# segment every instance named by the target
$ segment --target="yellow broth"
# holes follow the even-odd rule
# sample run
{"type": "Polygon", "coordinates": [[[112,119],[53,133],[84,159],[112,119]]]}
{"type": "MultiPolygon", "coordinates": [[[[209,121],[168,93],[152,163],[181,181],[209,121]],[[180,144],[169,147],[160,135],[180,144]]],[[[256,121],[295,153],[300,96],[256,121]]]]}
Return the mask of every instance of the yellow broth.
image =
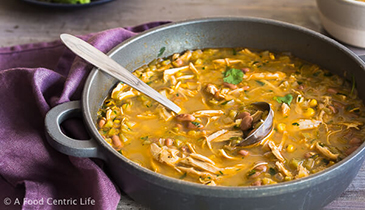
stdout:
{"type": "Polygon", "coordinates": [[[146,96],[122,83],[117,84],[98,112],[97,126],[100,133],[108,143],[126,157],[155,172],[179,179],[209,185],[240,186],[273,184],[305,177],[329,167],[347,156],[363,143],[364,105],[357,96],[354,81],[347,81],[343,78],[306,61],[297,58],[288,53],[275,53],[267,51],[256,51],[243,48],[227,49],[229,48],[188,51],[165,58],[159,58],[136,70],[134,74],[138,77],[182,108],[181,115],[176,115],[146,96]],[[274,129],[266,139],[254,145],[248,146],[240,146],[239,142],[260,124],[267,113],[259,111],[250,104],[262,101],[270,103],[275,114],[274,121],[274,129]],[[242,117],[245,111],[249,116],[242,117]]]}

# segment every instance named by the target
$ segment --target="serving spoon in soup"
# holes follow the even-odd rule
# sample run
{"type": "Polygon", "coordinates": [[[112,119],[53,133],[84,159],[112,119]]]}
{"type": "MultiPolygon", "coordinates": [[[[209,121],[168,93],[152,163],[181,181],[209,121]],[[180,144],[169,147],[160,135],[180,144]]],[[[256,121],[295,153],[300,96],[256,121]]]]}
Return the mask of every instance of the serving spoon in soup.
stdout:
{"type": "MultiPolygon", "coordinates": [[[[178,114],[181,110],[181,108],[138,78],[129,71],[105,54],[96,48],[79,38],[69,34],[61,34],[60,37],[63,42],[69,49],[82,58],[97,67],[101,70],[108,74],[132,87],[150,97],[172,111],[178,114]]],[[[256,107],[260,110],[264,111],[268,114],[265,119],[260,119],[260,124],[249,132],[246,137],[241,140],[237,145],[245,146],[254,144],[262,140],[272,131],[273,123],[273,119],[274,113],[269,103],[264,102],[258,102],[251,104],[256,107]]]]}
{"type": "Polygon", "coordinates": [[[79,56],[108,74],[132,87],[150,97],[158,102],[175,113],[179,113],[181,110],[181,108],[171,101],[159,93],[141,80],[134,75],[129,71],[108,56],[96,48],[79,38],[69,34],[61,34],[60,37],[64,44],[72,51],[79,56]]]}

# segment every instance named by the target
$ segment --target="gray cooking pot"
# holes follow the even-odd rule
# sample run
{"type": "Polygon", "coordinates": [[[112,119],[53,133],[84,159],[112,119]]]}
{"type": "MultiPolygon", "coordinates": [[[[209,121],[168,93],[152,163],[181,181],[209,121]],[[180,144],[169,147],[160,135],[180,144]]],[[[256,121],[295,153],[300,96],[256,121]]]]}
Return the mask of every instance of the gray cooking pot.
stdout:
{"type": "MultiPolygon", "coordinates": [[[[285,210],[302,209],[313,210],[322,208],[335,199],[347,188],[358,172],[364,160],[365,143],[352,154],[340,162],[321,172],[305,178],[269,186],[247,187],[236,187],[206,186],[164,176],[141,167],[123,156],[107,144],[98,132],[96,126],[96,114],[103,101],[117,81],[95,68],[90,74],[84,88],[82,101],[65,103],[54,108],[47,114],[45,121],[49,143],[56,149],[68,155],[82,157],[95,157],[104,160],[111,178],[118,187],[136,201],[153,209],[182,210],[221,209],[270,209],[285,210]],[[93,139],[85,141],[74,140],[64,135],[60,130],[60,123],[73,116],[82,114],[85,124],[93,139]]],[[[122,43],[110,52],[110,56],[131,71],[157,57],[161,48],[166,47],[163,57],[188,49],[230,47],[244,47],[267,50],[292,52],[295,56],[317,64],[337,74],[342,75],[346,72],[349,79],[355,78],[360,97],[365,100],[365,83],[360,80],[365,77],[364,64],[359,57],[340,44],[318,33],[296,26],[276,21],[253,18],[210,18],[173,23],[147,31],[122,43]]]]}

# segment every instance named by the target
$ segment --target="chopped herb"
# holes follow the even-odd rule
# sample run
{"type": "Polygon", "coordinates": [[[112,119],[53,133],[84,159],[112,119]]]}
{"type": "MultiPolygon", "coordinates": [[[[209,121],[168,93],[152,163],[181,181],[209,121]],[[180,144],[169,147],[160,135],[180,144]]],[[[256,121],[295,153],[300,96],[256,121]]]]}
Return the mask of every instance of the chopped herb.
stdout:
{"type": "Polygon", "coordinates": [[[333,76],[334,75],[330,72],[327,72],[323,75],[327,77],[333,76]]]}
{"type": "Polygon", "coordinates": [[[233,68],[231,68],[224,72],[224,76],[223,81],[227,83],[234,84],[240,84],[238,83],[242,82],[244,74],[242,70],[233,68]]]}
{"type": "Polygon", "coordinates": [[[198,126],[201,124],[198,122],[193,122],[195,121],[191,122],[193,125],[198,126]]]}
{"type": "Polygon", "coordinates": [[[159,57],[163,54],[166,49],[167,48],[164,47],[160,48],[157,58],[158,57],[159,57]]]}
{"type": "Polygon", "coordinates": [[[176,93],[176,96],[179,97],[179,93],[176,93]]]}
{"type": "Polygon", "coordinates": [[[148,140],[149,137],[148,136],[144,136],[144,137],[139,138],[143,140],[148,140]]]}
{"type": "Polygon", "coordinates": [[[274,176],[277,172],[274,168],[270,167],[269,170],[269,174],[272,176],[274,176]]]}
{"type": "Polygon", "coordinates": [[[249,171],[248,174],[249,177],[255,174],[256,172],[256,170],[252,169],[254,170],[249,171]]]}
{"type": "Polygon", "coordinates": [[[179,178],[182,179],[186,178],[187,174],[186,172],[179,178]]]}
{"type": "Polygon", "coordinates": [[[293,123],[292,124],[292,125],[297,126],[299,126],[299,123],[295,122],[293,123]]]}
{"type": "Polygon", "coordinates": [[[275,100],[279,103],[287,103],[285,104],[290,105],[291,101],[292,103],[293,97],[291,94],[288,94],[283,97],[274,97],[274,101],[275,100]]]}
{"type": "Polygon", "coordinates": [[[314,159],[314,158],[318,157],[318,154],[315,154],[310,157],[310,158],[314,159]]]}
{"type": "Polygon", "coordinates": [[[230,101],[226,101],[222,103],[221,104],[221,105],[225,105],[230,101]]]}
{"type": "Polygon", "coordinates": [[[233,55],[237,55],[237,53],[236,49],[233,49],[233,53],[232,51],[233,55]]]}
{"type": "Polygon", "coordinates": [[[323,144],[325,143],[320,142],[318,144],[322,147],[326,146],[323,144]]]}
{"type": "Polygon", "coordinates": [[[150,81],[145,84],[149,85],[153,83],[153,82],[154,81],[150,81]]]}
{"type": "Polygon", "coordinates": [[[222,175],[224,175],[222,171],[220,171],[218,172],[222,175]]]}
{"type": "Polygon", "coordinates": [[[266,84],[264,82],[257,80],[256,81],[259,85],[264,86],[266,84]]]}
{"type": "Polygon", "coordinates": [[[323,157],[322,162],[326,165],[327,165],[331,162],[330,161],[324,158],[323,157]]]}
{"type": "Polygon", "coordinates": [[[321,72],[322,71],[318,71],[314,73],[313,74],[314,77],[318,76],[321,72]]]}
{"type": "Polygon", "coordinates": [[[300,85],[304,83],[301,81],[297,81],[298,85],[300,85]]]}

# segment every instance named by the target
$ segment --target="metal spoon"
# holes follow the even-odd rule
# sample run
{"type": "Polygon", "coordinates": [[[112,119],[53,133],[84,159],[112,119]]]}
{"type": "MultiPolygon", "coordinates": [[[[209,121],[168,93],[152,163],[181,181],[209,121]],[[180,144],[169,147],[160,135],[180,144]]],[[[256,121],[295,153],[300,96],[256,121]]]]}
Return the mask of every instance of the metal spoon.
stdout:
{"type": "Polygon", "coordinates": [[[167,108],[176,113],[180,113],[181,108],[149,86],[145,83],[135,76],[129,71],[105,54],[86,42],[74,36],[67,34],[61,34],[60,37],[66,46],[76,54],[90,63],[99,68],[108,74],[125,83],[155,100],[167,108]]]}
{"type": "Polygon", "coordinates": [[[268,111],[268,114],[262,124],[248,136],[241,141],[238,145],[241,146],[246,146],[254,144],[259,142],[266,138],[269,135],[273,128],[273,123],[274,113],[269,103],[265,102],[257,102],[251,104],[255,106],[261,110],[266,111],[268,111]]]}

